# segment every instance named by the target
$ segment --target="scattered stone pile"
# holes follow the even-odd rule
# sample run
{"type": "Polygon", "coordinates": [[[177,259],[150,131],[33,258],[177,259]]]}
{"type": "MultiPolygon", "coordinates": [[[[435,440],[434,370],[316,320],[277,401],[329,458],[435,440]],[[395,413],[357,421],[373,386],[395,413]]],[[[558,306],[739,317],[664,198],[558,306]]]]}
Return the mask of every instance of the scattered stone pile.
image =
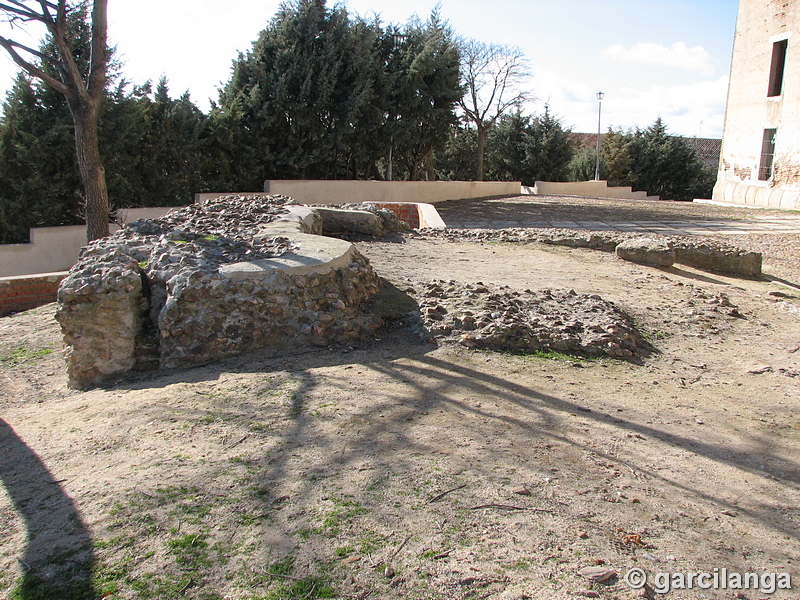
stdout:
{"type": "Polygon", "coordinates": [[[162,219],[138,221],[109,237],[90,243],[60,287],[57,316],[64,334],[69,380],[72,387],[85,387],[129,370],[201,364],[257,348],[318,345],[350,341],[374,330],[380,322],[360,307],[378,289],[379,279],[364,257],[348,242],[302,233],[302,223],[289,221],[294,230],[278,227],[282,235],[272,235],[271,230],[291,216],[285,197],[230,196],[172,211],[162,219]]]}
{"type": "Polygon", "coordinates": [[[449,281],[435,281],[419,284],[414,289],[419,302],[418,331],[422,337],[461,343],[467,347],[512,351],[553,351],[591,355],[603,355],[620,358],[638,357],[647,351],[648,346],[627,315],[612,303],[596,295],[577,294],[573,291],[544,290],[538,291],[525,290],[521,291],[478,283],[474,285],[449,281]]]}
{"type": "Polygon", "coordinates": [[[761,275],[762,253],[748,251],[717,240],[697,237],[691,238],[629,232],[589,232],[561,229],[511,228],[502,230],[450,229],[442,230],[424,229],[423,234],[458,241],[462,240],[525,243],[536,242],[578,248],[585,248],[617,253],[620,258],[657,266],[668,266],[677,263],[712,272],[745,276],[761,275]]]}
{"type": "Polygon", "coordinates": [[[269,196],[259,195],[229,195],[203,201],[170,211],[167,215],[152,222],[168,229],[200,233],[205,236],[224,236],[233,240],[249,243],[269,225],[289,214],[289,206],[294,205],[295,201],[288,197],[280,195],[269,196]]]}

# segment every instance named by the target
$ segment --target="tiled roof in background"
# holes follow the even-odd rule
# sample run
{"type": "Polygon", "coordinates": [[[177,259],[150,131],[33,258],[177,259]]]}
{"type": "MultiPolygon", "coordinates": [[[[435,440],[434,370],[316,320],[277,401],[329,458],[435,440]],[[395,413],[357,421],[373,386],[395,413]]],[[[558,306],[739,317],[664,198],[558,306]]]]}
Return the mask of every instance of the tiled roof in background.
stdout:
{"type": "MultiPolygon", "coordinates": [[[[713,171],[717,170],[721,150],[722,140],[714,138],[702,138],[674,136],[681,139],[694,149],[700,159],[713,171]]],[[[571,137],[579,149],[596,147],[597,139],[597,133],[572,133],[571,137]]],[[[601,134],[601,141],[604,136],[606,134],[601,134]]]]}

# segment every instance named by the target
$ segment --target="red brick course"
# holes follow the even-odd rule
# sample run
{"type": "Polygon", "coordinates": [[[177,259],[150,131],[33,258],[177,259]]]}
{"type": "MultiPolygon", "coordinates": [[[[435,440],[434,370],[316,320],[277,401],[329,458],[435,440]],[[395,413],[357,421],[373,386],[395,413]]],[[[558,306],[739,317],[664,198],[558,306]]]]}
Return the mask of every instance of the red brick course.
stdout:
{"type": "Polygon", "coordinates": [[[400,220],[408,223],[411,228],[420,228],[420,222],[419,209],[417,203],[372,203],[379,208],[390,210],[396,214],[400,220]]]}
{"type": "Polygon", "coordinates": [[[53,273],[15,277],[0,278],[0,316],[4,316],[12,312],[17,312],[37,307],[55,301],[57,296],[57,291],[60,283],[67,273],[53,273]]]}

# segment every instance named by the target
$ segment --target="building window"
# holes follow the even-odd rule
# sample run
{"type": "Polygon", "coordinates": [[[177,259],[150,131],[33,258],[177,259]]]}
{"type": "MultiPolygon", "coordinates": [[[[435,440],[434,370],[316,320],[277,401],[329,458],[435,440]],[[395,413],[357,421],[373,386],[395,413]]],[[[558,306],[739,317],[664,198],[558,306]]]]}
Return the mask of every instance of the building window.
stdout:
{"type": "Polygon", "coordinates": [[[766,181],[770,179],[773,173],[773,165],[775,150],[775,141],[777,129],[765,129],[763,135],[760,166],[759,171],[759,180],[766,181]]]}
{"type": "Polygon", "coordinates": [[[787,46],[788,40],[784,40],[773,43],[773,47],[769,82],[768,97],[780,96],[782,93],[787,46]]]}

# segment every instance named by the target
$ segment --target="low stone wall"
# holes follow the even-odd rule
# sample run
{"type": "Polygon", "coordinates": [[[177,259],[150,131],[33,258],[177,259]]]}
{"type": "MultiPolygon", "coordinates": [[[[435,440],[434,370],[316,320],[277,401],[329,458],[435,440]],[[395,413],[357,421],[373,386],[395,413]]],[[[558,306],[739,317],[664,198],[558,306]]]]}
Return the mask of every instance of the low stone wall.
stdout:
{"type": "Polygon", "coordinates": [[[0,317],[5,316],[10,313],[31,309],[55,301],[59,284],[66,276],[68,272],[59,272],[57,273],[48,273],[18,277],[8,277],[0,278],[0,317]]]}
{"type": "Polygon", "coordinates": [[[537,242],[545,244],[614,252],[623,244],[636,239],[640,243],[649,243],[666,251],[670,258],[662,262],[660,249],[654,253],[616,252],[620,258],[665,266],[674,262],[706,271],[738,276],[755,277],[762,275],[762,253],[745,250],[714,239],[694,237],[686,238],[652,234],[644,235],[632,232],[617,232],[579,231],[568,229],[554,229],[512,228],[498,230],[468,229],[425,230],[424,234],[455,240],[492,241],[518,243],[537,242]],[[645,258],[649,253],[653,258],[645,258]]]}

